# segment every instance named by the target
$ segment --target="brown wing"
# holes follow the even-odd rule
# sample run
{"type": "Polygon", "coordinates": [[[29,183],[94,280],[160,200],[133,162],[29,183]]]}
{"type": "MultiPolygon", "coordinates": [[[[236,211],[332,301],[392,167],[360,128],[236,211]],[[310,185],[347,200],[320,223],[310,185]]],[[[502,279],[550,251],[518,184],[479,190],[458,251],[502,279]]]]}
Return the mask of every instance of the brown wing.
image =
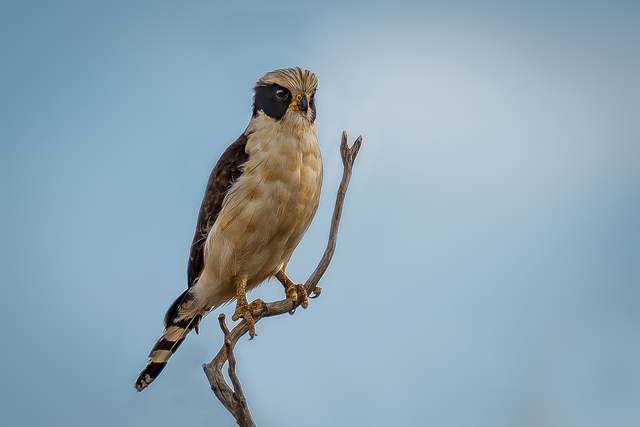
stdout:
{"type": "Polygon", "coordinates": [[[209,179],[199,214],[195,233],[191,247],[188,269],[188,287],[193,286],[204,269],[204,246],[208,233],[216,220],[221,209],[225,197],[232,184],[240,177],[243,171],[243,166],[248,160],[249,154],[245,151],[246,147],[247,137],[243,134],[225,150],[212,171],[209,179]]]}

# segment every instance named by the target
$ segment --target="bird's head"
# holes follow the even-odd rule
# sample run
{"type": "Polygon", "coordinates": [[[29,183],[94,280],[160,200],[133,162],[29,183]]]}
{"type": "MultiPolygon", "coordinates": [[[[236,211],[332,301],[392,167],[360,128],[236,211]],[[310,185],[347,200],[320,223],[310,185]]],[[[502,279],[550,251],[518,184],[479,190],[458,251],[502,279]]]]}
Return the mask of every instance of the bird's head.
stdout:
{"type": "Polygon", "coordinates": [[[307,70],[296,67],[277,70],[268,73],[256,83],[253,108],[254,117],[261,111],[269,117],[277,121],[284,120],[301,121],[311,124],[315,123],[316,113],[315,96],[318,80],[315,74],[307,70]]]}

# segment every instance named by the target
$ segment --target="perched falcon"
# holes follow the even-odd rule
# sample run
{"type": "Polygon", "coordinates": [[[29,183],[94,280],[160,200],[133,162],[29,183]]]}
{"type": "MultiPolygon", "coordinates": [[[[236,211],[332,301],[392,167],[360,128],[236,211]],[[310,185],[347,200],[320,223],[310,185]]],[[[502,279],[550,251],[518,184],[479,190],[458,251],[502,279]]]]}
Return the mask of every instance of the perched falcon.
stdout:
{"type": "Polygon", "coordinates": [[[193,328],[197,333],[200,320],[210,311],[236,298],[237,302],[233,320],[244,318],[250,328],[250,337],[255,336],[255,326],[245,293],[274,276],[284,285],[287,297],[297,300],[300,292],[304,308],[308,304],[303,286],[294,284],[284,273],[293,252],[311,223],[318,206],[322,181],[322,162],[317,135],[315,94],[318,82],[314,73],[300,68],[289,68],[270,72],[256,82],[252,117],[244,133],[226,149],[211,173],[199,214],[188,263],[188,288],[170,306],[164,318],[165,331],[151,351],[148,364],[140,374],[135,385],[138,391],[143,390],[159,375],[169,359],[193,328]]]}

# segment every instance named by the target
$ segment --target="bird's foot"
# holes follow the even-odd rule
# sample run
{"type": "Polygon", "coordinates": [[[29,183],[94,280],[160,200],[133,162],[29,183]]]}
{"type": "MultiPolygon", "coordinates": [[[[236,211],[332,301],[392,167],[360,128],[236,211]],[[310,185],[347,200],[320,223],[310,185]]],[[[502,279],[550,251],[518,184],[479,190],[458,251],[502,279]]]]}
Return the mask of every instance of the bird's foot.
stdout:
{"type": "Polygon", "coordinates": [[[238,305],[232,317],[232,321],[236,321],[243,317],[249,328],[250,340],[257,336],[255,325],[255,320],[254,315],[258,315],[264,308],[264,302],[260,299],[256,299],[250,304],[238,305]]]}
{"type": "Polygon", "coordinates": [[[276,273],[275,277],[281,282],[285,289],[286,297],[296,304],[299,300],[301,306],[306,309],[308,306],[308,298],[317,298],[320,294],[322,290],[321,288],[316,286],[312,291],[312,296],[309,297],[306,289],[303,284],[295,284],[285,274],[283,268],[276,273]]]}
{"type": "Polygon", "coordinates": [[[286,287],[286,294],[287,298],[292,300],[293,302],[297,302],[301,298],[301,306],[306,309],[308,306],[308,295],[304,285],[291,283],[286,287]]]}

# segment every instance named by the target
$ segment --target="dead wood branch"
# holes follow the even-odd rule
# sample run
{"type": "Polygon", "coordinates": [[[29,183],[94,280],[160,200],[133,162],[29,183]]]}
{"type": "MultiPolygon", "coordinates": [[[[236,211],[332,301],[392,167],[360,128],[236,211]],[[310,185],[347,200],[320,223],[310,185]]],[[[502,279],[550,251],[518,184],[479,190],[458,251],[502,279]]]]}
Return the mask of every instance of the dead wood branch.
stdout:
{"type": "MultiPolygon", "coordinates": [[[[215,395],[234,417],[240,427],[255,427],[256,425],[249,410],[240,381],[235,371],[236,361],[233,350],[240,337],[247,333],[249,329],[244,319],[230,331],[226,324],[224,312],[219,317],[220,326],[224,334],[224,344],[212,361],[202,366],[215,395]],[[221,369],[228,360],[228,372],[232,387],[226,382],[221,369]]],[[[344,168],[342,180],[339,187],[333,214],[327,247],[317,267],[304,285],[309,295],[315,293],[314,298],[318,296],[320,291],[317,285],[330,263],[336,247],[338,230],[344,202],[351,175],[354,162],[362,142],[362,136],[358,137],[352,147],[348,146],[347,133],[343,131],[340,149],[344,168]]],[[[276,316],[292,312],[302,303],[301,295],[297,302],[286,299],[270,303],[263,303],[259,306],[254,308],[252,313],[256,324],[261,318],[276,316]]]]}

